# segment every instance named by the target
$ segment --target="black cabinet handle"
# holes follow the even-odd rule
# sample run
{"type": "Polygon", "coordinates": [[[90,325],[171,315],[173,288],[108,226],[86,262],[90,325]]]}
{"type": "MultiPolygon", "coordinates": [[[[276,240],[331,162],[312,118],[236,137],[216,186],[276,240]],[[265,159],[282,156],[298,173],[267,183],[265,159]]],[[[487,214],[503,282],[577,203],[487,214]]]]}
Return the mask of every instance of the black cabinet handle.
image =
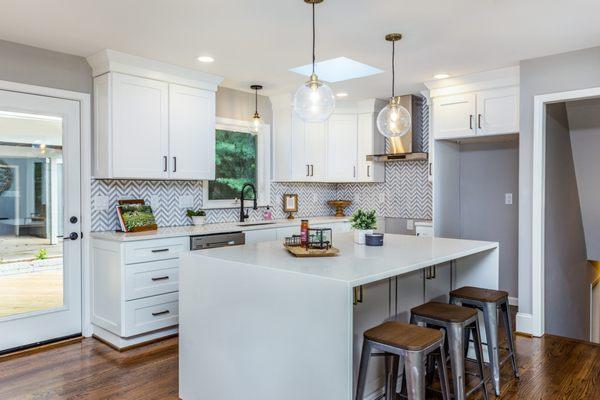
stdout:
{"type": "Polygon", "coordinates": [[[155,249],[151,250],[152,253],[156,253],[167,252],[170,250],[167,248],[163,248],[165,249],[155,249]]]}
{"type": "Polygon", "coordinates": [[[478,129],[481,129],[482,128],[481,124],[482,114],[478,114],[478,129]]]}
{"type": "Polygon", "coordinates": [[[169,276],[163,276],[159,277],[155,277],[151,278],[152,281],[156,281],[167,280],[169,279],[169,276]]]}
{"type": "Polygon", "coordinates": [[[307,177],[310,176],[310,167],[307,163],[306,168],[307,166],[307,171],[306,175],[307,177]]]}
{"type": "Polygon", "coordinates": [[[171,312],[169,310],[165,310],[163,311],[158,312],[154,312],[153,311],[152,316],[156,316],[168,314],[171,312]]]}
{"type": "Polygon", "coordinates": [[[164,164],[164,172],[167,172],[168,168],[168,161],[167,156],[163,156],[164,164]]]}
{"type": "Polygon", "coordinates": [[[469,115],[469,126],[472,131],[473,128],[473,115],[469,115]]]}
{"type": "Polygon", "coordinates": [[[176,172],[177,170],[177,161],[176,157],[173,157],[173,172],[176,172]]]}
{"type": "Polygon", "coordinates": [[[367,165],[367,177],[370,177],[370,165],[367,165]]]}

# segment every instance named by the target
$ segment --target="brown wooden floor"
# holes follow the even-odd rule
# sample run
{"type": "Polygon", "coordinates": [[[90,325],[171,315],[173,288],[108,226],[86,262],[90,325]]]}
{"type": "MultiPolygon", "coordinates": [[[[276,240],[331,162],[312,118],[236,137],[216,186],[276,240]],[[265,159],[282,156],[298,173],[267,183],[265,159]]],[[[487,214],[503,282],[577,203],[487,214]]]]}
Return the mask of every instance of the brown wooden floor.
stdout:
{"type": "MultiPolygon", "coordinates": [[[[129,399],[160,400],[177,399],[178,373],[177,337],[156,344],[120,353],[93,339],[85,339],[81,342],[11,359],[0,361],[0,400],[34,399],[129,399]]],[[[511,378],[510,365],[505,365],[503,369],[503,399],[600,399],[600,346],[547,336],[541,339],[518,337],[516,341],[521,377],[518,381],[511,378]]]]}

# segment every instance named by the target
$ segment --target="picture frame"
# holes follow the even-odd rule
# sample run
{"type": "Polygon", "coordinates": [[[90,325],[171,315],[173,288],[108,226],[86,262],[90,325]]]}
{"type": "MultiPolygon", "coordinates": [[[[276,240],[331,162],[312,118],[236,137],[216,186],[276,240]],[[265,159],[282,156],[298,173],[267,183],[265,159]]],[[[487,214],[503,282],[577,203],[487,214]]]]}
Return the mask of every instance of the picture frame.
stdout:
{"type": "Polygon", "coordinates": [[[299,212],[298,211],[298,195],[296,194],[284,194],[283,197],[283,211],[287,213],[289,213],[288,219],[294,219],[294,217],[293,213],[299,212]]]}

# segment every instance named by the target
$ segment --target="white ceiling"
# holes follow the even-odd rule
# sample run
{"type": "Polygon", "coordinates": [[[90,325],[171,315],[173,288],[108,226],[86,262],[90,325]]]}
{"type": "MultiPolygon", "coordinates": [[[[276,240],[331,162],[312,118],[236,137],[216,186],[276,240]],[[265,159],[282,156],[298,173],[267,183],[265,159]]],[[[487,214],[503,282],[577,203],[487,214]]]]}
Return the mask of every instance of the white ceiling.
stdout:
{"type": "MultiPolygon", "coordinates": [[[[264,84],[266,94],[292,91],[305,79],[288,69],[311,62],[310,7],[301,0],[101,0],[1,0],[0,38],[7,40],[83,56],[108,48],[225,76],[223,86],[245,90],[253,83],[264,84]],[[217,60],[211,64],[202,64],[196,61],[198,55],[211,55],[217,60]]],[[[317,9],[317,59],[322,60],[343,56],[383,69],[385,73],[365,78],[333,84],[333,89],[350,92],[350,98],[387,97],[390,93],[390,45],[382,39],[389,32],[402,32],[406,37],[397,45],[397,81],[399,93],[417,92],[423,88],[422,83],[438,73],[457,75],[515,65],[519,60],[600,45],[600,2],[594,0],[372,0],[325,0],[317,9]]]]}

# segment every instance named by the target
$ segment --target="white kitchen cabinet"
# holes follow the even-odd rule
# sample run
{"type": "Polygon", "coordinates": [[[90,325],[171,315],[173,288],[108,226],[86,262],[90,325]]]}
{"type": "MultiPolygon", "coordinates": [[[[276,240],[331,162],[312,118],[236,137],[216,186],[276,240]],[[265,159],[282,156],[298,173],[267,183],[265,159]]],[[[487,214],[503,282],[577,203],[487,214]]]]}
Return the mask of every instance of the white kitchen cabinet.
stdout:
{"type": "Polygon", "coordinates": [[[435,301],[447,303],[449,299],[449,293],[452,289],[452,269],[450,263],[444,263],[446,264],[441,264],[424,269],[425,289],[425,302],[430,301],[435,301]]]}
{"type": "Polygon", "coordinates": [[[266,229],[261,229],[245,231],[245,244],[251,244],[261,242],[269,241],[273,241],[277,240],[277,229],[270,228],[266,229]]]}
{"type": "Polygon", "coordinates": [[[383,182],[385,177],[385,164],[380,162],[367,161],[366,156],[376,154],[383,154],[385,151],[385,137],[379,133],[376,126],[376,114],[372,112],[367,113],[360,113],[357,117],[357,180],[360,182],[383,182]]]}
{"type": "Polygon", "coordinates": [[[304,158],[309,168],[309,181],[322,181],[327,179],[326,161],[327,157],[327,125],[326,121],[321,123],[305,123],[305,137],[304,158]]]}
{"type": "MultiPolygon", "coordinates": [[[[273,111],[273,135],[272,156],[273,162],[272,179],[275,181],[284,181],[292,178],[292,165],[293,161],[299,162],[302,167],[304,160],[293,160],[293,156],[291,152],[292,147],[293,129],[292,110],[288,108],[286,109],[273,111]]],[[[304,146],[302,142],[302,150],[304,146]]]]}
{"type": "Polygon", "coordinates": [[[169,144],[170,166],[169,177],[176,179],[213,180],[215,176],[215,93],[208,90],[194,88],[180,85],[169,84],[169,144]]]}
{"type": "Polygon", "coordinates": [[[358,123],[358,118],[356,114],[333,114],[328,121],[327,144],[327,148],[332,150],[328,151],[327,164],[327,179],[335,182],[354,181],[357,177],[357,157],[358,123]]]}
{"type": "Polygon", "coordinates": [[[514,133],[519,131],[519,92],[518,87],[510,87],[483,91],[477,93],[477,135],[494,135],[514,133]]]}
{"type": "Polygon", "coordinates": [[[475,116],[476,114],[476,95],[472,93],[462,94],[449,96],[445,96],[433,99],[433,114],[434,134],[436,139],[448,139],[472,136],[476,134],[475,116]]]}

